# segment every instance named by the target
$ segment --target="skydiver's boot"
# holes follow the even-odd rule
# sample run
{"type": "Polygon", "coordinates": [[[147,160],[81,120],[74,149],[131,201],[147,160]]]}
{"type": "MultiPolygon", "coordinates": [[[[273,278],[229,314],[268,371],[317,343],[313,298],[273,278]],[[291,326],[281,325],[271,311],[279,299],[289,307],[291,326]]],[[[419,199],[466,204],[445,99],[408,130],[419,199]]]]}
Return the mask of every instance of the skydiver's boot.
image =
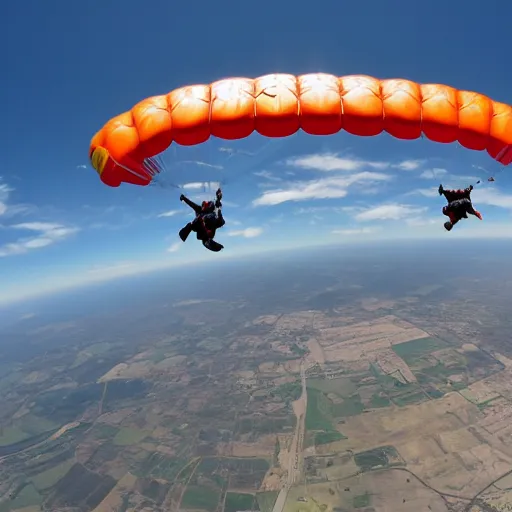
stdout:
{"type": "Polygon", "coordinates": [[[450,222],[448,221],[444,223],[444,226],[447,231],[451,231],[452,227],[453,229],[453,224],[450,222]]]}
{"type": "Polygon", "coordinates": [[[183,242],[185,242],[192,231],[193,229],[192,223],[189,223],[179,231],[179,236],[183,242]]]}
{"type": "Polygon", "coordinates": [[[202,242],[204,247],[214,252],[220,252],[224,247],[224,246],[212,239],[207,239],[209,240],[203,240],[202,242]]]}

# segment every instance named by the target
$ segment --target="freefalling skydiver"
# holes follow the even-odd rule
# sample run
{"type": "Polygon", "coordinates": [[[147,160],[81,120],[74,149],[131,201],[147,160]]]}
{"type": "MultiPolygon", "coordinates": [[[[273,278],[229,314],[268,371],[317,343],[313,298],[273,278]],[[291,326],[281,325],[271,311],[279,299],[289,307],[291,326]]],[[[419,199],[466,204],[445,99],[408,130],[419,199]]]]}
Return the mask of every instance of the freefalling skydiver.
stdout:
{"type": "Polygon", "coordinates": [[[454,190],[445,190],[441,184],[438,189],[439,195],[444,195],[448,203],[442,210],[443,214],[449,217],[450,220],[444,223],[445,230],[449,231],[463,218],[468,218],[467,214],[473,215],[482,220],[482,214],[473,207],[470,195],[473,189],[472,185],[463,190],[462,189],[454,190]]]}
{"type": "Polygon", "coordinates": [[[221,201],[222,197],[222,192],[220,188],[216,192],[216,198],[215,202],[211,201],[203,201],[201,206],[195,203],[182,194],[179,200],[186,203],[189,207],[193,209],[196,215],[195,219],[180,230],[179,235],[182,241],[185,242],[192,231],[196,232],[198,241],[200,239],[204,247],[214,252],[219,252],[225,247],[214,240],[216,230],[224,226],[225,222],[221,211],[222,205],[221,201]]]}

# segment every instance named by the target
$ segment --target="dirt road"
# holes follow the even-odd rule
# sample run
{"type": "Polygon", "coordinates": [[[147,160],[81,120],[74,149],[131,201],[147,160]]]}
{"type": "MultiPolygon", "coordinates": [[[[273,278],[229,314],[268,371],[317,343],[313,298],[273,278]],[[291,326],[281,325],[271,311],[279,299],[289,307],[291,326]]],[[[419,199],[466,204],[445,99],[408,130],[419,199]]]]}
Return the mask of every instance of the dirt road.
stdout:
{"type": "Polygon", "coordinates": [[[302,359],[300,368],[302,391],[301,397],[297,401],[293,402],[293,408],[297,419],[296,423],[295,434],[289,451],[287,479],[285,485],[281,490],[275,503],[273,508],[273,512],[283,512],[289,488],[300,481],[304,464],[303,457],[303,451],[305,428],[305,420],[307,408],[307,396],[306,377],[304,361],[302,359]]]}

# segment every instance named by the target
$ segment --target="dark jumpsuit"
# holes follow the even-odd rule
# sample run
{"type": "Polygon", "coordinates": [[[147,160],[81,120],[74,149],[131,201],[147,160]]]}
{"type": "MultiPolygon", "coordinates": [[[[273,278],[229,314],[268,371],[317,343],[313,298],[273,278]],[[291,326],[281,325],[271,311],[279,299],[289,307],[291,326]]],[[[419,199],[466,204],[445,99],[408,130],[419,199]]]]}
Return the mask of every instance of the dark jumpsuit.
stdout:
{"type": "Polygon", "coordinates": [[[444,206],[442,211],[444,215],[449,216],[451,224],[455,224],[463,218],[467,218],[467,213],[474,215],[481,219],[479,212],[475,210],[472,204],[470,195],[471,193],[471,188],[469,188],[454,190],[443,190],[442,194],[443,194],[448,202],[448,205],[444,206]]]}
{"type": "Polygon", "coordinates": [[[225,221],[222,215],[221,206],[220,202],[217,203],[219,207],[215,213],[215,209],[204,212],[202,207],[184,196],[183,195],[183,200],[189,207],[193,209],[197,217],[189,224],[192,229],[197,235],[197,239],[205,242],[214,238],[217,229],[225,225],[225,221]]]}

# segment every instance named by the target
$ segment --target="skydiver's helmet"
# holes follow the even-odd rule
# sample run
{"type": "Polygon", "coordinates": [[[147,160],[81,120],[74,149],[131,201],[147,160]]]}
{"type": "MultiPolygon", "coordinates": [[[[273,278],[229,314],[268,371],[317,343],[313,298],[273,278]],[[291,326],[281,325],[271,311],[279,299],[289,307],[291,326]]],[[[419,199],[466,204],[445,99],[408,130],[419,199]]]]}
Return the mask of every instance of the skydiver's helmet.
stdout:
{"type": "Polygon", "coordinates": [[[452,227],[453,229],[453,224],[450,222],[448,221],[444,223],[444,226],[447,231],[451,231],[452,227]]]}
{"type": "Polygon", "coordinates": [[[213,201],[203,201],[202,204],[202,212],[205,213],[211,213],[215,210],[215,206],[213,201]]]}

